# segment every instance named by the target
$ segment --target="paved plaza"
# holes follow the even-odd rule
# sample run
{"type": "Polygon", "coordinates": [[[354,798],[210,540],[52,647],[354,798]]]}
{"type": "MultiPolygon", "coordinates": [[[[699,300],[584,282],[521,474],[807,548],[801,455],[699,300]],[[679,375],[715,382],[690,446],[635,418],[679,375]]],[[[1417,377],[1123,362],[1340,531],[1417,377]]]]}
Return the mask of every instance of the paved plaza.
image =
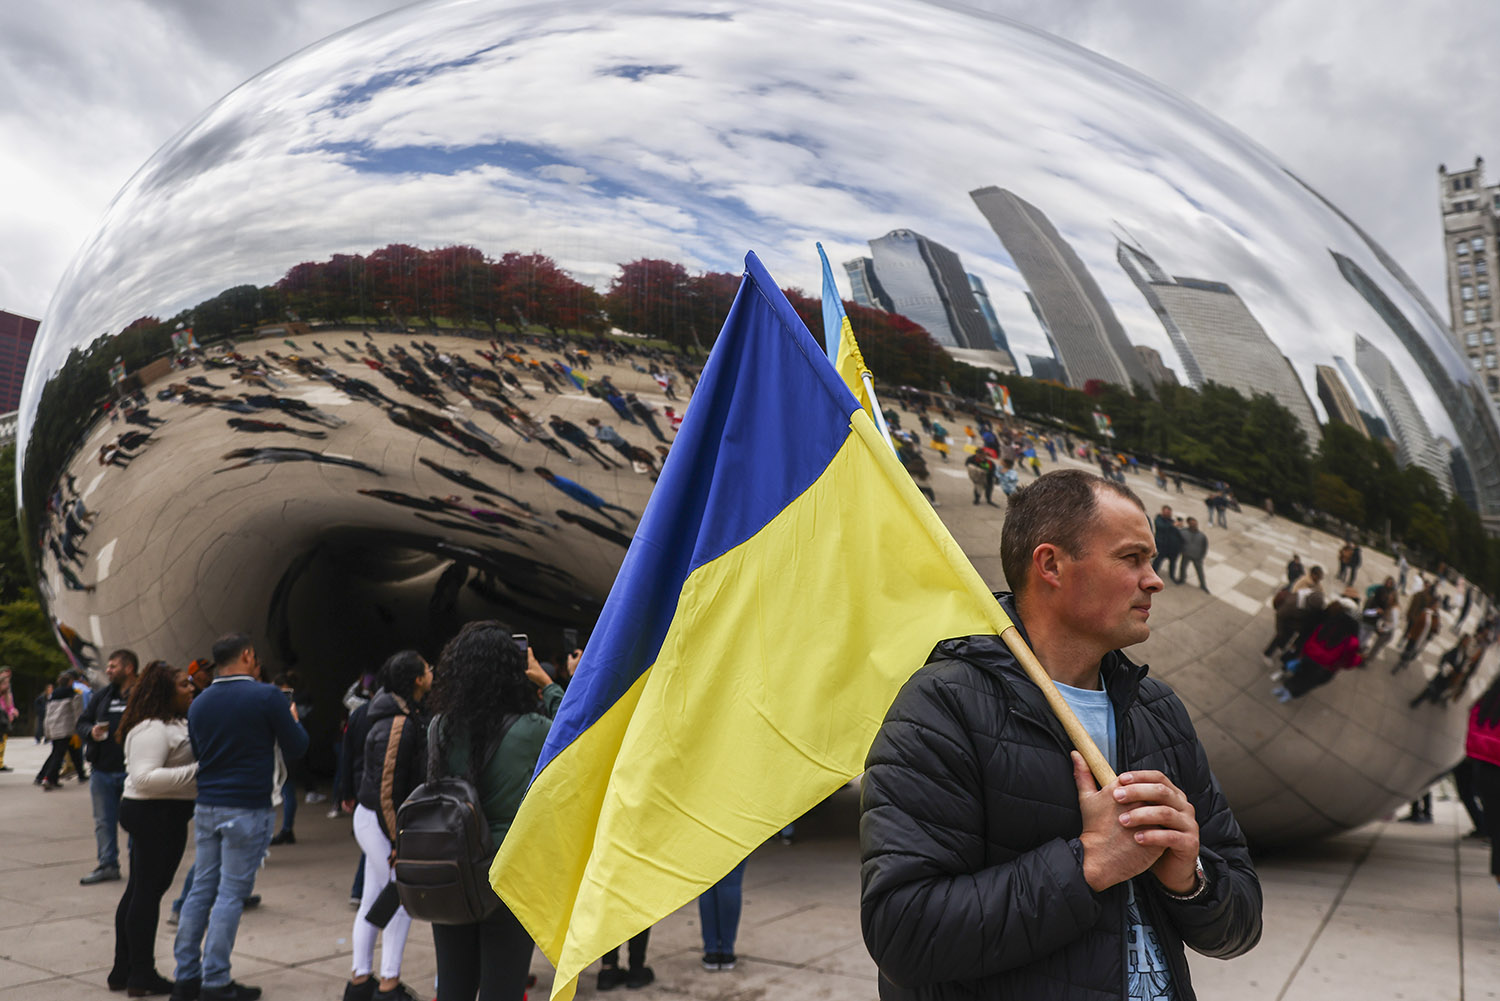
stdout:
{"type": "MultiPolygon", "coordinates": [[[[1199,997],[1224,1001],[1341,1001],[1345,999],[1475,999],[1500,997],[1500,894],[1487,872],[1487,848],[1461,836],[1469,826],[1457,803],[1438,794],[1431,826],[1376,821],[1352,832],[1258,861],[1266,897],[1264,938],[1252,953],[1228,963],[1192,957],[1199,997]]],[[[620,996],[756,1001],[763,999],[874,1001],[874,968],[861,941],[858,918],[857,791],[851,784],[803,819],[794,844],[769,843],[756,852],[747,868],[739,969],[728,973],[703,972],[696,907],[677,911],[654,929],[649,958],[658,983],[620,996]]],[[[113,997],[103,986],[112,951],[112,914],[123,884],[77,885],[95,860],[88,792],[76,784],[47,795],[30,784],[44,756],[31,742],[12,739],[6,760],[16,769],[0,780],[0,1001],[83,1001],[113,997]]],[[[264,905],[244,915],[235,952],[234,976],[265,988],[267,1001],[338,999],[350,963],[348,887],[358,855],[347,819],[328,819],[319,803],[300,808],[297,845],[274,848],[256,884],[264,905]]],[[[404,978],[421,996],[430,996],[435,968],[429,929],[418,922],[407,945],[404,978]]],[[[171,928],[161,928],[157,960],[170,975],[171,928]]],[[[551,968],[537,953],[535,998],[544,996],[551,968]]],[[[578,993],[595,994],[590,973],[578,993]]]]}

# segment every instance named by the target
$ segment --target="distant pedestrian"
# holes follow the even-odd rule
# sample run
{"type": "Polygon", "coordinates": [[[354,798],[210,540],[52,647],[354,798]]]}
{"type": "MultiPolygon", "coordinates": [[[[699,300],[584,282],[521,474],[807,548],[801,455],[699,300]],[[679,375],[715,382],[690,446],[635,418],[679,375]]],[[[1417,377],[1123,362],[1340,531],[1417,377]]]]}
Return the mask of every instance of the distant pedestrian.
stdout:
{"type": "Polygon", "coordinates": [[[1170,506],[1164,505],[1158,515],[1154,517],[1153,528],[1157,553],[1152,563],[1153,570],[1160,574],[1161,566],[1165,561],[1167,565],[1166,579],[1177,580],[1177,561],[1182,549],[1183,539],[1181,531],[1176,526],[1170,506]]]}
{"type": "Polygon", "coordinates": [[[84,758],[92,765],[90,782],[98,864],[92,872],[80,879],[82,885],[119,880],[118,817],[126,779],[124,751],[116,736],[125,713],[129,696],[136,683],[139,668],[136,654],[128,649],[120,649],[110,653],[106,667],[107,685],[92,696],[76,723],[76,730],[84,745],[84,758]]]}
{"type": "Polygon", "coordinates": [[[1490,842],[1490,873],[1500,887],[1500,677],[1496,677],[1470,711],[1465,751],[1470,763],[1473,785],[1488,831],[1490,842]]]}
{"type": "Polygon", "coordinates": [[[985,503],[994,506],[992,495],[995,479],[995,463],[985,450],[978,450],[969,456],[965,462],[966,472],[973,486],[973,504],[979,505],[982,493],[985,503]]]}
{"type": "Polygon", "coordinates": [[[1297,553],[1293,553],[1291,558],[1286,567],[1286,571],[1288,586],[1291,586],[1305,574],[1305,569],[1297,553]]]}
{"type": "Polygon", "coordinates": [[[61,788],[60,776],[64,755],[72,759],[80,784],[87,781],[81,749],[73,744],[76,738],[75,727],[79,716],[83,710],[83,696],[73,688],[71,672],[63,672],[56,681],[46,706],[44,733],[46,738],[52,742],[52,750],[34,781],[48,792],[61,788]]]}
{"type": "Polygon", "coordinates": [[[0,668],[0,773],[10,772],[14,769],[4,764],[4,760],[8,731],[20,713],[14,702],[12,684],[12,673],[10,668],[0,668]]]}
{"type": "Polygon", "coordinates": [[[1187,520],[1187,527],[1182,533],[1181,551],[1175,583],[1181,584],[1185,582],[1187,566],[1191,564],[1195,569],[1201,591],[1208,592],[1204,578],[1203,563],[1208,547],[1208,537],[1200,530],[1196,519],[1190,516],[1187,520]]]}
{"type": "Polygon", "coordinates": [[[1018,489],[1019,481],[1019,476],[1015,469],[1015,463],[1013,459],[1007,458],[1001,461],[1001,469],[997,475],[997,480],[1004,495],[1008,498],[1018,489]]]}

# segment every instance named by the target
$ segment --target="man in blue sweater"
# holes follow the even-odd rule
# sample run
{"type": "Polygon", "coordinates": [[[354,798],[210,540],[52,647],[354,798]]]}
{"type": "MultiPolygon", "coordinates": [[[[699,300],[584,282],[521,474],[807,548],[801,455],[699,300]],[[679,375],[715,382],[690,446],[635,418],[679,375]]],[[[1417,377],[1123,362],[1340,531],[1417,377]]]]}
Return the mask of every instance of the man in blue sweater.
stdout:
{"type": "Polygon", "coordinates": [[[261,667],[249,636],[232,633],[213,644],[215,679],[193,702],[189,714],[189,734],[198,763],[195,817],[195,876],[193,886],[183,904],[174,948],[176,967],[173,1001],[254,1001],[262,990],[235,983],[230,976],[230,959],[245,898],[251,894],[257,870],[269,846],[274,822],[271,801],[277,744],[287,762],[304,754],[309,740],[293,708],[279,689],[260,682],[261,667]]]}

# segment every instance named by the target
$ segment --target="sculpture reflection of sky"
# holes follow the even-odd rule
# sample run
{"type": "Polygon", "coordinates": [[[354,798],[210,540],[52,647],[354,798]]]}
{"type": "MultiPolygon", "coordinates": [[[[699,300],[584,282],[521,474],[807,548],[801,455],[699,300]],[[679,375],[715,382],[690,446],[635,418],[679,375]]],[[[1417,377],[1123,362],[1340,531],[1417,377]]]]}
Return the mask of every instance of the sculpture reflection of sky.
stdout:
{"type": "MultiPolygon", "coordinates": [[[[1094,54],[1011,23],[921,3],[713,3],[705,16],[687,3],[428,4],[376,19],[292,57],[236,90],[165,147],[114,201],[100,230],[74,261],[48,312],[22,409],[29,424],[43,376],[56,370],[69,350],[144,315],[168,316],[236,284],[272,282],[296,263],[400,241],[427,247],[468,242],[490,253],[542,250],[586,283],[606,288],[621,261],[658,256],[704,270],[734,271],[749,247],[787,284],[818,288],[812,241],[821,240],[835,262],[869,254],[867,240],[904,227],[951,248],[985,284],[1018,359],[1048,351],[1016,268],[968,194],[990,184],[1010,189],[1043,210],[1092,271],[1133,342],[1157,349],[1169,367],[1183,371],[1161,324],[1115,260],[1117,234],[1128,234],[1169,273],[1229,283],[1294,367],[1321,416],[1312,367],[1351,353],[1358,332],[1408,371],[1416,371],[1389,328],[1342,277],[1328,250],[1346,255],[1373,277],[1436,349],[1439,362],[1460,382],[1470,375],[1425,307],[1387,271],[1361,236],[1247,139],[1179,97],[1094,54]]],[[[1433,389],[1416,377],[1408,384],[1435,434],[1456,437],[1433,389]]]]}

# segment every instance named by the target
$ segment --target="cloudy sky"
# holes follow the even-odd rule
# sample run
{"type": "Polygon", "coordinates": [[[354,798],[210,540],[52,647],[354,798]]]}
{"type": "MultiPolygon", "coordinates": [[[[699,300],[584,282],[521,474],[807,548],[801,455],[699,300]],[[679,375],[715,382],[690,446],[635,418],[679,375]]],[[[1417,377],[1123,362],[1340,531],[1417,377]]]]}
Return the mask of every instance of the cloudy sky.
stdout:
{"type": "MultiPolygon", "coordinates": [[[[1446,316],[1435,173],[1438,162],[1464,166],[1476,155],[1500,156],[1480,143],[1500,132],[1500,70],[1475,40],[1496,37],[1500,8],[1448,1],[1414,5],[1374,0],[1337,0],[1319,5],[1287,0],[1201,4],[1172,0],[1143,5],[1104,0],[984,0],[979,5],[1081,44],[1162,83],[1243,131],[1347,212],[1403,264],[1446,316]]],[[[68,261],[94,229],[112,196],[156,149],[226,92],[267,66],[334,31],[402,5],[388,0],[265,0],[252,6],[217,0],[74,0],[67,4],[0,4],[0,136],[0,207],[0,308],[41,317],[68,261]]]]}

